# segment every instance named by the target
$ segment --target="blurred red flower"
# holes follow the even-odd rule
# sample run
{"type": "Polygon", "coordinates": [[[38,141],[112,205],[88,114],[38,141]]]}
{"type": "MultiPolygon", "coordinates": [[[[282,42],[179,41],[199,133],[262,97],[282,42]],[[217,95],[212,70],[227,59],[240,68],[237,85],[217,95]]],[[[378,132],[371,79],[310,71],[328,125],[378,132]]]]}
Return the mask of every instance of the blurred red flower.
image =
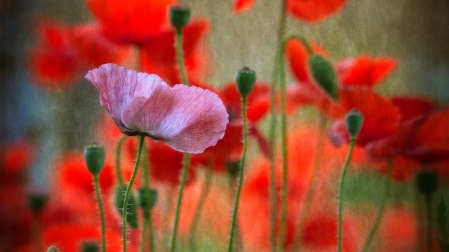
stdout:
{"type": "Polygon", "coordinates": [[[177,3],[177,0],[131,0],[127,1],[117,0],[88,0],[87,5],[90,10],[100,23],[103,32],[106,37],[116,42],[126,44],[135,44],[139,45],[146,42],[149,37],[159,33],[163,29],[169,27],[168,18],[168,14],[169,6],[177,3]]]}
{"type": "MultiPolygon", "coordinates": [[[[289,14],[298,19],[311,23],[320,21],[324,19],[332,14],[336,12],[345,4],[346,0],[287,0],[287,10],[289,14]]],[[[233,9],[235,13],[243,12],[249,10],[252,6],[256,0],[233,0],[233,9]]]]}
{"type": "MultiPolygon", "coordinates": [[[[298,80],[298,85],[293,86],[288,92],[290,105],[289,109],[292,110],[295,106],[311,104],[316,106],[326,114],[333,119],[330,135],[335,145],[340,145],[348,142],[348,135],[345,128],[344,121],[345,114],[353,108],[357,108],[364,116],[364,122],[361,131],[358,136],[357,143],[363,146],[370,142],[383,137],[393,132],[398,126],[400,118],[400,113],[398,108],[394,105],[392,101],[375,93],[372,87],[377,84],[387,76],[394,68],[397,64],[395,60],[386,57],[380,58],[371,58],[370,56],[364,55],[357,58],[349,59],[338,62],[335,66],[339,80],[339,98],[338,102],[332,101],[314,81],[312,77],[307,63],[309,55],[303,44],[298,41],[290,41],[286,48],[287,58],[293,73],[298,80]]],[[[316,53],[326,55],[318,46],[314,46],[316,53]]]]}
{"type": "MultiPolygon", "coordinates": [[[[160,30],[160,33],[149,36],[141,46],[140,57],[142,70],[149,73],[153,73],[159,75],[162,79],[166,80],[169,85],[173,85],[181,83],[180,76],[176,60],[175,39],[175,30],[171,28],[160,30]]],[[[209,30],[209,24],[207,20],[203,19],[197,19],[190,22],[183,30],[183,50],[187,74],[191,82],[199,80],[206,75],[208,62],[207,61],[207,54],[205,50],[201,45],[205,38],[209,30]]]]}
{"type": "Polygon", "coordinates": [[[54,21],[46,21],[37,26],[38,44],[31,49],[29,63],[31,74],[35,80],[36,84],[48,91],[67,88],[75,82],[81,73],[92,67],[97,67],[102,64],[108,62],[120,63],[126,60],[129,54],[129,48],[114,44],[105,38],[101,33],[97,25],[93,24],[86,24],[71,26],[58,23],[54,21]]]}

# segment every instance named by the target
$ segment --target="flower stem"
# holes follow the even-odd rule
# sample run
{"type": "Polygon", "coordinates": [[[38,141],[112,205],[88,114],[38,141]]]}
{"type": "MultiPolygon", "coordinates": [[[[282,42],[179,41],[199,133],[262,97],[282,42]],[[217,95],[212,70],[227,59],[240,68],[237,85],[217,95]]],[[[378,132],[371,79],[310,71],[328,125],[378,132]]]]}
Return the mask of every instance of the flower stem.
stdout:
{"type": "Polygon", "coordinates": [[[287,17],[286,12],[286,0],[281,0],[281,10],[279,22],[276,50],[272,73],[271,83],[270,104],[271,102],[270,111],[269,142],[270,148],[269,147],[270,170],[269,199],[270,212],[270,216],[269,235],[271,252],[276,252],[276,225],[277,207],[276,172],[275,152],[276,138],[275,139],[276,133],[277,118],[276,107],[276,87],[278,75],[278,69],[276,63],[280,53],[284,53],[281,51],[283,38],[285,34],[287,17]]]}
{"type": "Polygon", "coordinates": [[[236,225],[237,215],[239,204],[240,196],[243,182],[244,168],[246,160],[247,147],[248,137],[247,112],[247,98],[243,96],[241,100],[242,105],[242,109],[243,131],[243,146],[241,159],[240,161],[239,178],[235,201],[235,204],[233,209],[231,226],[229,240],[228,252],[232,252],[234,249],[234,234],[236,230],[236,225]]]}
{"type": "Polygon", "coordinates": [[[389,198],[391,185],[391,181],[390,177],[392,172],[393,165],[391,160],[388,162],[387,175],[385,179],[384,190],[384,194],[373,226],[366,241],[362,251],[364,252],[368,252],[371,245],[371,243],[374,238],[376,234],[380,224],[389,198]]]}
{"type": "Polygon", "coordinates": [[[99,210],[100,214],[101,226],[102,246],[102,251],[105,252],[106,252],[106,238],[105,219],[104,212],[101,195],[101,191],[99,183],[99,177],[98,175],[94,175],[93,177],[95,190],[98,203],[99,210]]]}
{"type": "Polygon", "coordinates": [[[350,139],[350,145],[349,150],[344,163],[342,172],[340,178],[338,188],[338,219],[337,240],[338,240],[337,247],[337,251],[340,252],[342,251],[342,235],[343,237],[342,228],[342,222],[343,208],[342,204],[343,198],[343,193],[344,181],[347,171],[347,169],[349,166],[353,151],[356,142],[356,138],[352,137],[350,139]]]}
{"type": "Polygon", "coordinates": [[[212,180],[212,167],[207,167],[205,170],[205,183],[202,189],[200,197],[198,203],[196,207],[195,214],[192,223],[190,231],[190,247],[191,251],[196,251],[195,237],[200,218],[201,218],[202,213],[208,194],[209,194],[212,180]]]}
{"type": "MultiPolygon", "coordinates": [[[[141,236],[141,251],[143,252],[144,251],[145,243],[146,231],[149,230],[149,241],[150,251],[154,252],[155,251],[154,246],[154,231],[152,221],[152,214],[151,216],[152,211],[151,208],[143,208],[143,218],[144,216],[143,228],[141,236]]],[[[149,190],[150,186],[150,167],[149,162],[148,151],[146,146],[144,142],[143,151],[143,185],[145,190],[149,190]]]]}
{"type": "Polygon", "coordinates": [[[425,206],[426,210],[427,226],[426,234],[427,236],[427,252],[432,252],[433,250],[432,238],[433,234],[432,229],[433,229],[432,220],[432,206],[431,208],[432,198],[430,194],[425,196],[425,206]]]}
{"type": "Polygon", "coordinates": [[[177,63],[179,68],[181,80],[184,84],[188,86],[190,85],[189,82],[186,71],[184,63],[184,58],[182,45],[183,43],[182,30],[179,30],[177,29],[175,37],[176,43],[176,55],[177,63]]]}
{"type": "Polygon", "coordinates": [[[145,135],[141,134],[143,135],[139,135],[139,145],[136,160],[135,166],[134,166],[132,174],[126,190],[125,195],[123,206],[123,221],[122,225],[123,245],[123,252],[127,252],[127,220],[128,204],[129,196],[131,192],[132,187],[137,174],[138,169],[140,160],[141,159],[143,146],[145,135]]]}
{"type": "Polygon", "coordinates": [[[326,136],[325,132],[327,121],[326,117],[321,114],[320,119],[318,137],[315,153],[315,157],[311,180],[308,188],[306,194],[303,205],[298,217],[298,221],[296,225],[296,230],[297,230],[292,248],[292,251],[299,251],[300,242],[303,232],[303,227],[307,216],[310,211],[311,204],[317,187],[318,185],[318,181],[321,168],[322,155],[324,143],[326,136]]]}
{"type": "MultiPolygon", "coordinates": [[[[284,246],[286,234],[287,215],[288,183],[288,165],[287,142],[287,127],[286,104],[286,78],[284,60],[284,53],[280,53],[278,58],[278,62],[280,81],[280,90],[281,112],[281,145],[282,167],[282,175],[281,198],[280,228],[280,233],[278,243],[278,251],[284,251],[284,246]]],[[[281,52],[284,52],[288,38],[282,42],[281,52]]]]}
{"type": "Polygon", "coordinates": [[[185,153],[183,162],[183,166],[182,171],[180,184],[178,190],[178,195],[176,205],[175,216],[172,234],[171,245],[171,249],[169,250],[173,252],[176,251],[177,233],[177,231],[179,222],[179,218],[183,191],[187,178],[189,166],[190,166],[190,155],[189,153],[185,153]]]}
{"type": "Polygon", "coordinates": [[[117,145],[116,150],[116,156],[115,154],[116,160],[116,177],[117,175],[118,182],[120,185],[124,185],[124,181],[121,170],[121,152],[123,144],[127,138],[129,136],[125,135],[121,137],[117,145]]]}

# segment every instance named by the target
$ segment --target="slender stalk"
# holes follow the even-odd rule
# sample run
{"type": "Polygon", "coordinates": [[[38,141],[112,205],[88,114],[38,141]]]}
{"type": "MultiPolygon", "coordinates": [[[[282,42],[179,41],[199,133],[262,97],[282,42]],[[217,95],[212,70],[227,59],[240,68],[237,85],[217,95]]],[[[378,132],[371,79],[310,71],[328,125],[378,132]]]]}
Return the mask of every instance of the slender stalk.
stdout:
{"type": "MultiPolygon", "coordinates": [[[[280,228],[280,234],[278,242],[278,251],[284,251],[284,246],[286,234],[287,213],[288,185],[288,171],[287,136],[287,126],[286,103],[286,78],[284,60],[284,53],[280,53],[278,58],[278,62],[280,81],[280,89],[281,111],[281,144],[282,166],[282,175],[281,198],[280,228]]],[[[288,40],[288,38],[282,42],[281,52],[285,51],[285,46],[288,40]]]]}
{"type": "Polygon", "coordinates": [[[243,182],[244,168],[246,160],[247,148],[248,136],[247,113],[247,98],[243,96],[241,100],[242,105],[242,109],[243,131],[243,145],[242,154],[240,162],[239,177],[238,185],[236,195],[235,204],[233,209],[231,226],[228,250],[228,252],[232,252],[234,249],[234,234],[236,229],[236,225],[237,215],[239,204],[241,191],[243,182]]]}
{"type": "Polygon", "coordinates": [[[212,180],[212,167],[207,167],[205,170],[205,183],[202,189],[197,206],[196,207],[195,214],[192,223],[190,231],[190,247],[191,251],[196,251],[195,237],[200,218],[201,218],[202,213],[208,194],[209,194],[212,180]]]}
{"type": "Polygon", "coordinates": [[[391,185],[391,181],[390,177],[392,172],[393,165],[391,160],[388,162],[387,175],[385,179],[384,190],[384,194],[382,198],[381,204],[380,206],[373,226],[365,243],[362,251],[364,252],[368,252],[370,248],[372,241],[374,238],[376,234],[382,219],[389,198],[391,185]]]}
{"type": "Polygon", "coordinates": [[[177,63],[179,68],[181,80],[184,84],[189,86],[190,85],[189,82],[184,64],[184,57],[182,47],[183,39],[182,34],[182,30],[177,30],[176,33],[176,55],[177,63]]]}
{"type": "MultiPolygon", "coordinates": [[[[149,240],[150,252],[154,252],[154,231],[152,223],[151,208],[143,208],[143,218],[144,216],[143,224],[143,228],[141,236],[141,240],[140,249],[142,252],[144,251],[145,243],[146,232],[148,229],[149,233],[149,240]]],[[[143,186],[147,192],[150,188],[150,170],[148,152],[146,145],[144,143],[143,150],[143,186]]]]}
{"type": "Polygon", "coordinates": [[[136,161],[131,177],[126,190],[125,195],[123,207],[123,218],[122,228],[123,242],[123,252],[127,252],[127,217],[128,205],[129,195],[130,195],[133,184],[136,177],[142,153],[143,146],[145,135],[141,134],[143,135],[139,135],[139,145],[137,154],[136,161]]]}
{"type": "Polygon", "coordinates": [[[118,181],[118,182],[120,185],[124,185],[124,181],[123,176],[121,170],[121,152],[123,144],[128,137],[129,136],[125,135],[121,137],[117,145],[116,150],[116,155],[115,153],[116,161],[116,174],[118,181]]]}
{"type": "Polygon", "coordinates": [[[37,213],[34,217],[33,222],[32,231],[33,237],[33,241],[35,246],[38,250],[39,251],[44,251],[44,246],[42,240],[41,230],[41,226],[38,217],[37,213]]]}
{"type": "Polygon", "coordinates": [[[184,156],[183,166],[182,170],[181,179],[178,191],[178,195],[176,205],[175,216],[172,234],[171,245],[171,250],[172,252],[176,251],[177,234],[177,230],[178,228],[180,211],[183,192],[185,184],[187,179],[188,171],[190,164],[190,154],[186,153],[184,156]]]}
{"type": "Polygon", "coordinates": [[[292,247],[292,251],[299,251],[300,242],[303,232],[303,227],[307,216],[310,211],[311,204],[317,187],[318,185],[318,181],[321,168],[322,155],[324,143],[326,136],[325,132],[326,128],[327,120],[322,114],[320,118],[318,137],[315,153],[315,158],[312,176],[311,178],[310,185],[307,190],[305,199],[301,210],[298,217],[298,221],[296,225],[296,230],[297,230],[292,247]]]}
{"type": "Polygon", "coordinates": [[[427,226],[426,234],[427,236],[427,252],[432,252],[433,250],[432,238],[433,234],[432,229],[433,229],[432,220],[432,206],[431,208],[432,199],[430,194],[429,194],[425,196],[425,206],[427,226]]]}
{"type": "Polygon", "coordinates": [[[101,195],[101,191],[99,183],[99,177],[98,175],[94,175],[93,177],[95,190],[98,203],[99,210],[100,214],[101,226],[102,246],[102,251],[105,252],[106,252],[106,236],[105,219],[104,212],[101,195]]]}
{"type": "Polygon", "coordinates": [[[270,116],[269,137],[270,151],[269,155],[270,163],[270,174],[269,195],[270,217],[269,233],[270,241],[270,247],[272,252],[276,252],[276,225],[277,207],[276,172],[275,152],[276,138],[275,139],[276,133],[277,118],[276,107],[276,87],[278,75],[277,61],[279,54],[284,53],[281,51],[283,38],[285,34],[287,17],[286,12],[286,0],[281,0],[281,10],[278,29],[278,33],[276,45],[276,52],[273,67],[271,82],[271,89],[270,100],[271,104],[270,109],[270,116]]]}
{"type": "Polygon", "coordinates": [[[343,235],[342,230],[342,222],[343,208],[342,204],[343,196],[344,181],[347,171],[347,169],[349,166],[356,140],[353,136],[350,139],[350,145],[349,150],[344,163],[342,172],[340,178],[338,188],[338,222],[337,237],[338,243],[337,247],[337,251],[340,252],[342,251],[342,239],[343,235]]]}

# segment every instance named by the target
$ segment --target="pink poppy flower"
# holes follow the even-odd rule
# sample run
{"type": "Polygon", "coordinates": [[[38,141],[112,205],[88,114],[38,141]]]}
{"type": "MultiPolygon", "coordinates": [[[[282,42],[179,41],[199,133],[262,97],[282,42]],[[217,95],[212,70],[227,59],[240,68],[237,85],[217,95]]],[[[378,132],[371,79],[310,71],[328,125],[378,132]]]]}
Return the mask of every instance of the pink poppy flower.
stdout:
{"type": "Polygon", "coordinates": [[[203,152],[207,147],[215,145],[217,141],[223,137],[228,120],[228,115],[222,102],[215,93],[196,87],[190,87],[180,84],[170,87],[158,75],[141,73],[111,64],[105,64],[88,72],[86,77],[95,87],[100,95],[100,103],[110,114],[122,133],[129,135],[144,134],[154,139],[164,142],[176,150],[195,154],[203,152]]]}

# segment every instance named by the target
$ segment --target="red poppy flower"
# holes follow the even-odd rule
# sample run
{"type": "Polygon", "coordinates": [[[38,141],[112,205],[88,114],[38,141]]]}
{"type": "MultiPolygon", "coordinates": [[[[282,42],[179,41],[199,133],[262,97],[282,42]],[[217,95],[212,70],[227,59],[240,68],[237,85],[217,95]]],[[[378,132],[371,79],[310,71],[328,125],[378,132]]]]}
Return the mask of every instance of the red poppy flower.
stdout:
{"type": "Polygon", "coordinates": [[[177,0],[131,0],[127,1],[117,0],[88,0],[87,5],[90,10],[98,20],[106,37],[118,43],[132,44],[140,44],[146,41],[149,37],[159,33],[163,29],[168,27],[168,14],[169,6],[177,3],[177,0]]]}
{"type": "Polygon", "coordinates": [[[287,0],[287,7],[288,11],[293,17],[309,22],[317,22],[322,20],[334,13],[338,11],[346,2],[346,0],[287,0]]]}
{"type": "Polygon", "coordinates": [[[336,67],[343,85],[361,85],[372,86],[380,82],[387,77],[387,75],[391,73],[391,71],[395,69],[397,65],[397,61],[391,58],[387,57],[372,58],[371,56],[367,55],[362,55],[355,58],[348,59],[338,62],[336,67]]]}
{"type": "Polygon", "coordinates": [[[418,234],[418,226],[416,213],[410,209],[404,208],[391,208],[386,210],[383,219],[379,228],[378,236],[379,242],[376,243],[377,251],[385,252],[394,251],[414,251],[419,246],[418,241],[419,241],[418,234]]]}
{"type": "Polygon", "coordinates": [[[73,45],[73,49],[80,61],[88,68],[97,67],[105,63],[119,63],[123,62],[129,57],[130,47],[120,46],[106,39],[101,32],[98,25],[94,24],[83,24],[78,26],[74,26],[71,31],[71,42],[73,45]]]}
{"type": "MultiPolygon", "coordinates": [[[[140,57],[143,71],[156,74],[160,76],[170,85],[181,83],[179,72],[176,60],[175,39],[175,31],[171,28],[163,30],[158,34],[149,37],[141,46],[141,53],[140,57]]],[[[189,80],[194,79],[201,79],[201,77],[205,76],[207,68],[207,54],[201,44],[209,30],[209,23],[204,19],[198,19],[190,22],[183,30],[183,50],[186,69],[189,80]]]]}
{"type": "MultiPolygon", "coordinates": [[[[298,19],[308,22],[317,22],[322,20],[336,12],[345,4],[346,0],[287,0],[287,9],[289,14],[298,19]]],[[[234,0],[233,5],[233,9],[235,13],[243,12],[249,10],[252,6],[256,0],[234,0]]]]}
{"type": "MultiPolygon", "coordinates": [[[[80,153],[67,153],[61,155],[55,165],[56,176],[55,179],[56,179],[55,183],[61,187],[59,188],[66,188],[64,189],[73,188],[82,191],[87,194],[93,195],[94,191],[92,183],[92,175],[87,168],[83,155],[80,153]]],[[[99,176],[101,190],[105,193],[108,193],[114,184],[113,169],[112,165],[108,162],[106,162],[105,166],[99,176]]]]}
{"type": "Polygon", "coordinates": [[[250,9],[253,5],[255,1],[256,0],[233,0],[233,9],[235,13],[238,13],[246,11],[250,9]]]}
{"type": "Polygon", "coordinates": [[[51,90],[59,87],[62,88],[69,86],[73,81],[77,72],[77,67],[79,63],[71,44],[70,37],[70,29],[60,24],[53,22],[44,22],[38,26],[37,33],[39,40],[36,47],[33,48],[30,57],[30,61],[29,61],[31,73],[39,86],[45,89],[51,90]]]}
{"type": "MultiPolygon", "coordinates": [[[[24,140],[20,140],[2,148],[0,148],[0,171],[15,174],[23,172],[30,166],[35,156],[35,152],[33,144],[31,142],[24,140]]],[[[11,180],[11,177],[7,178],[11,180]]]]}

